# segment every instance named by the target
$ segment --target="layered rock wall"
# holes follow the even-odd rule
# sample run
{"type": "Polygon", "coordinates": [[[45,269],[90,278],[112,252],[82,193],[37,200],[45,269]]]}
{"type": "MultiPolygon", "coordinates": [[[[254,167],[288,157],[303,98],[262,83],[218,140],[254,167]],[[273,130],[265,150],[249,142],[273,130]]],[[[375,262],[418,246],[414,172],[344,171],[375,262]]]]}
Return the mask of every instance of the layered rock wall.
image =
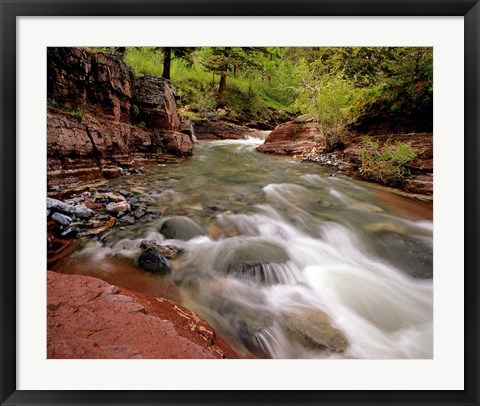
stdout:
{"type": "Polygon", "coordinates": [[[57,189],[90,179],[119,176],[123,171],[148,163],[161,162],[172,159],[171,155],[182,157],[192,153],[193,143],[189,135],[180,132],[181,126],[176,107],[174,90],[168,80],[150,76],[136,77],[131,69],[116,56],[92,52],[86,48],[48,48],[48,102],[47,123],[48,185],[50,189],[57,189]]]}

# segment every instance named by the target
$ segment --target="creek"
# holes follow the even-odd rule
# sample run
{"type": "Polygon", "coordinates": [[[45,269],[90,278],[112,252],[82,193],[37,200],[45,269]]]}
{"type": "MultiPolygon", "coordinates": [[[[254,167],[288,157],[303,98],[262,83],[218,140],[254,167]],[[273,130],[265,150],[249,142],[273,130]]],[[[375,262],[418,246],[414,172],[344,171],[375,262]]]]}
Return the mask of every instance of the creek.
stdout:
{"type": "Polygon", "coordinates": [[[83,239],[76,252],[58,265],[56,271],[92,275],[133,290],[173,299],[203,316],[242,357],[265,358],[433,358],[433,229],[431,204],[401,197],[385,189],[339,175],[315,164],[302,163],[291,157],[264,155],[254,150],[263,140],[252,138],[247,140],[196,142],[193,156],[178,164],[152,166],[147,174],[119,178],[108,182],[108,187],[114,191],[125,189],[139,193],[150,212],[157,212],[157,216],[139,220],[135,224],[111,229],[100,238],[83,239]],[[180,251],[172,263],[172,272],[166,276],[148,274],[135,265],[145,238],[180,251]]]}

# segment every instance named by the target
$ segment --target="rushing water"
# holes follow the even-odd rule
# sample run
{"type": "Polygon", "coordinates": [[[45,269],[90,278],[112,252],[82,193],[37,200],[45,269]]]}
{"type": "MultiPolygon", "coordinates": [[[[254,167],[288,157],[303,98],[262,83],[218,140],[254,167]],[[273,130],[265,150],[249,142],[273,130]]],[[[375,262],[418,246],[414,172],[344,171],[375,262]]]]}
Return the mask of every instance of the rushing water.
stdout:
{"type": "Polygon", "coordinates": [[[400,197],[365,183],[338,176],[314,164],[302,164],[289,157],[271,156],[257,153],[254,148],[263,141],[252,139],[241,141],[197,142],[193,157],[179,164],[155,167],[146,175],[116,179],[110,183],[113,190],[133,188],[145,192],[144,199],[149,208],[158,210],[163,216],[111,231],[99,240],[92,240],[64,266],[68,272],[91,274],[133,289],[175,298],[207,319],[238,352],[248,357],[305,358],[431,358],[433,353],[433,323],[432,235],[431,206],[400,197]],[[138,259],[142,239],[149,239],[179,249],[181,254],[172,262],[173,271],[166,277],[145,274],[136,267],[126,265],[125,258],[138,259]],[[344,352],[329,352],[311,343],[326,316],[329,324],[342,333],[348,344],[344,352]]]}

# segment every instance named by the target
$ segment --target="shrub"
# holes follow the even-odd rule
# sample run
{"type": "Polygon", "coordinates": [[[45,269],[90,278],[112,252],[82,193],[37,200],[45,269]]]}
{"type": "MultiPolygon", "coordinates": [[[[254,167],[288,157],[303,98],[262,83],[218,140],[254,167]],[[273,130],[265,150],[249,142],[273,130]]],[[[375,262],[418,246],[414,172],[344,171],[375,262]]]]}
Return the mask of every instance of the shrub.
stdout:
{"type": "Polygon", "coordinates": [[[80,121],[82,121],[85,115],[85,110],[81,107],[83,106],[77,106],[73,111],[73,115],[80,121]]]}
{"type": "Polygon", "coordinates": [[[410,173],[405,165],[412,161],[419,155],[419,151],[413,147],[410,143],[402,143],[397,141],[393,144],[388,141],[380,148],[378,142],[370,140],[366,135],[363,140],[366,148],[360,150],[360,154],[361,166],[358,173],[361,178],[374,180],[384,184],[403,184],[406,175],[410,173]]]}

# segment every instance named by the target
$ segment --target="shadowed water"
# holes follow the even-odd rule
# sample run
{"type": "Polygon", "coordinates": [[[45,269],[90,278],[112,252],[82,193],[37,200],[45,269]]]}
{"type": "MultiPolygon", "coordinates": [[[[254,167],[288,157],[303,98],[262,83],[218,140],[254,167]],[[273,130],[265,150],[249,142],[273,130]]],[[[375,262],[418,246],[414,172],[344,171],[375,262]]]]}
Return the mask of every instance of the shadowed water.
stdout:
{"type": "Polygon", "coordinates": [[[145,192],[147,206],[164,214],[160,217],[110,232],[100,240],[91,240],[73,260],[99,264],[119,258],[139,258],[141,239],[149,239],[179,249],[181,254],[173,261],[173,271],[168,277],[144,276],[138,269],[138,278],[148,278],[158,286],[157,293],[175,290],[177,299],[206,318],[237,351],[245,356],[283,358],[431,358],[433,353],[432,332],[433,281],[431,205],[402,198],[367,184],[332,174],[319,166],[299,163],[292,158],[264,155],[253,150],[262,141],[251,139],[242,141],[197,142],[194,156],[182,163],[155,167],[146,176],[116,179],[110,183],[117,190],[132,187],[145,192]],[[325,345],[325,336],[333,332],[342,334],[325,345]]]}

